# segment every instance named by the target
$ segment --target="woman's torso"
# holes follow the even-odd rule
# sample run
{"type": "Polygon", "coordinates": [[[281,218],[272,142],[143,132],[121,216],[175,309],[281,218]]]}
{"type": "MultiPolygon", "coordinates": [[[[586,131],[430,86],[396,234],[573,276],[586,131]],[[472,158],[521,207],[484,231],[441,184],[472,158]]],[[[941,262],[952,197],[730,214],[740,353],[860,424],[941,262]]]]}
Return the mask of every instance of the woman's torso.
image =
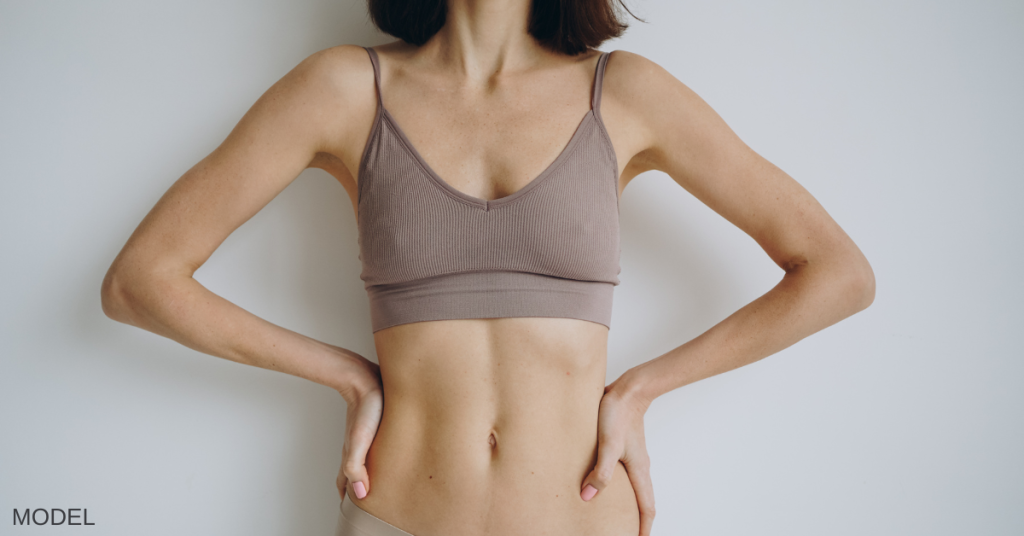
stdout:
{"type": "MultiPolygon", "coordinates": [[[[370,494],[356,503],[370,513],[417,536],[473,534],[504,535],[545,533],[603,535],[636,534],[640,523],[636,500],[622,464],[618,465],[612,483],[588,503],[580,499],[580,486],[596,460],[598,408],[604,390],[608,327],[576,318],[515,317],[442,320],[401,324],[374,333],[383,382],[385,403],[382,421],[367,458],[370,494]]],[[[385,105],[432,168],[454,188],[481,199],[503,198],[519,190],[556,158],[590,106],[591,86],[597,54],[581,55],[577,63],[497,83],[492,97],[474,103],[438,76],[415,71],[407,47],[380,47],[385,105]]],[[[348,190],[358,212],[356,177],[328,161],[316,165],[334,173],[348,190]]],[[[376,97],[368,105],[377,108],[376,97]]]]}

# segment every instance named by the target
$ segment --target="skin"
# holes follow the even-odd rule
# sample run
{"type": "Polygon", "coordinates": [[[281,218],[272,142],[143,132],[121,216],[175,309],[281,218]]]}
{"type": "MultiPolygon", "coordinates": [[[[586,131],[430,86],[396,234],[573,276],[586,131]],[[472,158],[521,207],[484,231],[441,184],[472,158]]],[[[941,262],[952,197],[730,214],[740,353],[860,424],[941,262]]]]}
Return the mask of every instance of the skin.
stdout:
{"type": "MultiPolygon", "coordinates": [[[[356,173],[377,108],[371,63],[363,48],[344,44],[312,54],[271,87],[242,118],[223,143],[175,182],[132,234],[102,282],[103,309],[110,318],[171,338],[199,352],[308,379],[337,390],[348,404],[339,488],[363,509],[415,535],[528,534],[649,535],[656,512],[642,418],[654,398],[685,385],[757,361],[869,306],[874,296],[874,275],[864,255],[815,199],[791,177],[750,149],[699,96],[661,67],[640,55],[619,50],[609,58],[600,110],[619,163],[619,193],[639,173],[657,169],[752,237],[785,273],[775,287],[693,340],[627,371],[610,385],[604,386],[608,329],[598,323],[562,318],[500,318],[421,322],[391,327],[373,334],[380,366],[347,349],[323,343],[260,319],[203,287],[192,276],[229,234],[260,210],[307,167],[326,169],[348,191],[356,214],[356,173]]],[[[528,0],[451,0],[446,27],[419,49],[397,41],[381,47],[383,102],[430,165],[454,188],[477,197],[495,200],[519,190],[555,159],[589,107],[597,50],[570,57],[542,49],[525,31],[528,0]]]]}

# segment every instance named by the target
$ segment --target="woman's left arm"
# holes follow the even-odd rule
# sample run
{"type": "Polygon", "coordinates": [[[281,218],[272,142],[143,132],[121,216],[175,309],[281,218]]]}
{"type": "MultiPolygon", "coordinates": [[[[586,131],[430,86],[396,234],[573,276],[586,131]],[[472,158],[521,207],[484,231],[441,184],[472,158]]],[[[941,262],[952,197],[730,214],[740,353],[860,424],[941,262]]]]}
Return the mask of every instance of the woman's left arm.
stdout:
{"type": "Polygon", "coordinates": [[[641,505],[641,535],[649,534],[651,519],[644,520],[645,500],[653,519],[653,500],[643,439],[642,416],[654,398],[683,386],[755,362],[868,307],[875,297],[874,273],[862,252],[808,191],[791,177],[748,147],[704,100],[660,66],[633,53],[617,51],[615,69],[608,67],[607,101],[632,121],[630,130],[638,149],[626,168],[633,176],[647,170],[660,170],[705,204],[752,237],[785,273],[778,285],[697,337],[656,358],[632,368],[606,388],[599,419],[598,464],[582,483],[600,490],[609,480],[616,461],[623,460],[641,505]],[[616,99],[614,95],[630,95],[630,99],[616,99]]]}

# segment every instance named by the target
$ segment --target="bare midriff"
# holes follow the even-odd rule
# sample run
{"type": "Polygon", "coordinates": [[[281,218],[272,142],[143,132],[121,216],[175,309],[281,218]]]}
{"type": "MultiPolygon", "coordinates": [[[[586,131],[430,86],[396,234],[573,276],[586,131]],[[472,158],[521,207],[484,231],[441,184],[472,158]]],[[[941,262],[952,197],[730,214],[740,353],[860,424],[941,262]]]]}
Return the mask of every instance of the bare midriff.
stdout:
{"type": "Polygon", "coordinates": [[[379,331],[374,335],[383,384],[384,408],[381,423],[368,455],[369,494],[362,501],[348,494],[362,509],[416,536],[500,536],[548,534],[602,536],[625,536],[639,534],[639,514],[635,496],[622,463],[617,464],[612,482],[588,503],[580,499],[581,484],[596,462],[598,412],[605,385],[608,329],[600,324],[577,319],[529,317],[519,318],[448,320],[404,324],[379,331]]]}

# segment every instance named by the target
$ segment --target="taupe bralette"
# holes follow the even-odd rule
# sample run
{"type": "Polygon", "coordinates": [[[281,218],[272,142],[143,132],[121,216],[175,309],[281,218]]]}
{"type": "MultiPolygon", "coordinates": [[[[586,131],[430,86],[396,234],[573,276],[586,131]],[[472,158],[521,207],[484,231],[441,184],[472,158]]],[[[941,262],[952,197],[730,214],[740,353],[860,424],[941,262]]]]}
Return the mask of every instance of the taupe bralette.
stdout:
{"type": "Polygon", "coordinates": [[[618,168],[616,156],[600,114],[601,87],[609,52],[600,55],[593,84],[591,107],[558,157],[539,175],[520,190],[499,199],[487,200],[468,195],[450,186],[431,169],[384,106],[380,90],[380,65],[376,51],[366,46],[374,69],[378,108],[358,171],[358,227],[361,273],[369,299],[373,332],[411,322],[453,319],[518,317],[558,317],[580,319],[610,326],[613,293],[620,271],[618,168]]]}

